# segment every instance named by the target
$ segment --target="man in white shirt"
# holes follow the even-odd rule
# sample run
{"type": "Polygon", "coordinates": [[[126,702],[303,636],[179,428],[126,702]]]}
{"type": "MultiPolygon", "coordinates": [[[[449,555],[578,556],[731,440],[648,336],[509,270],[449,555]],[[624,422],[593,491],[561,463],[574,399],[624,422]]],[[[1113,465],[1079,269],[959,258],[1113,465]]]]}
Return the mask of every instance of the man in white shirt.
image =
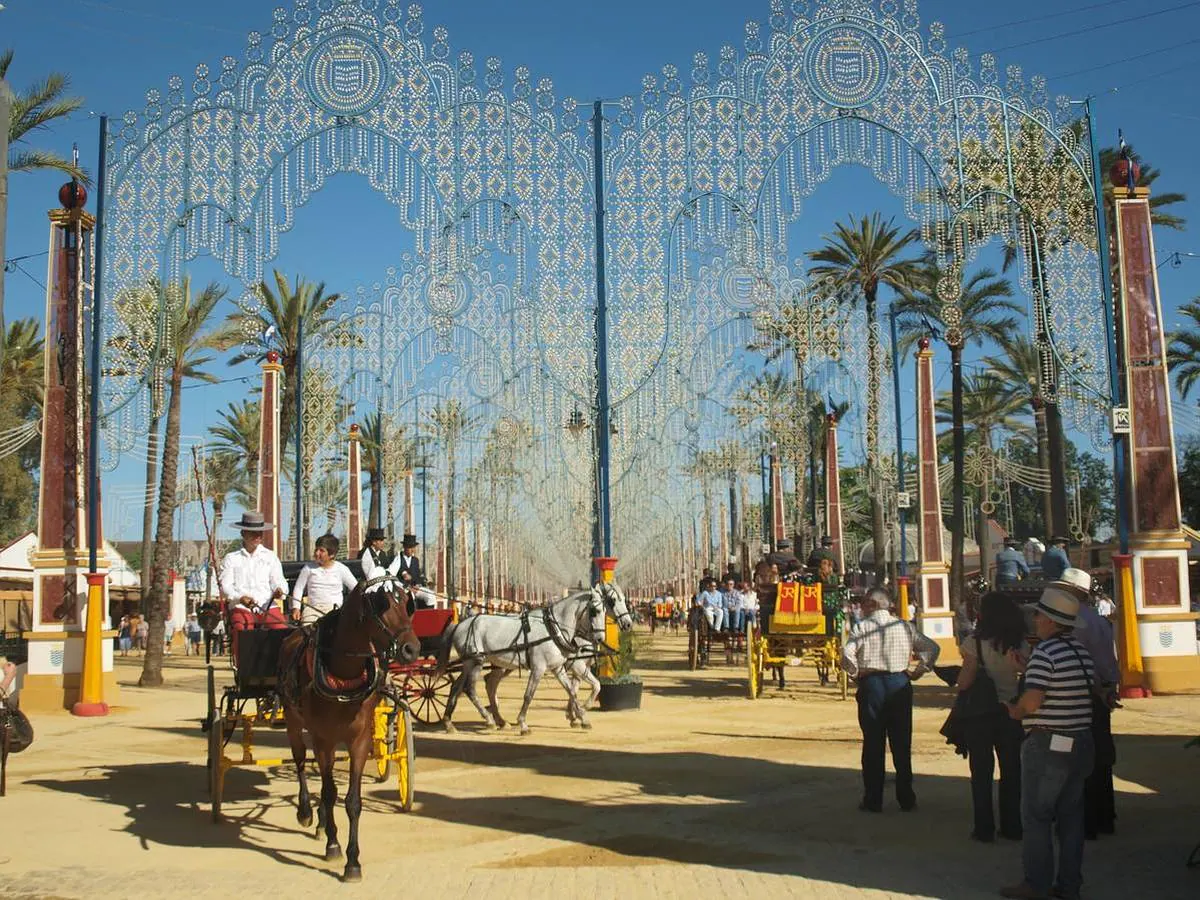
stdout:
{"type": "Polygon", "coordinates": [[[280,627],[285,625],[281,611],[274,605],[274,601],[286,596],[287,586],[280,561],[274,552],[262,545],[263,533],[274,528],[257,512],[245,512],[240,521],[233,525],[241,531],[243,547],[224,556],[219,583],[223,596],[234,605],[233,629],[250,628],[256,619],[269,627],[280,627]]]}
{"type": "Polygon", "coordinates": [[[861,763],[864,793],[859,810],[881,813],[884,785],[885,747],[890,744],[894,764],[897,802],[902,810],[910,811],[916,808],[911,762],[912,710],[913,694],[911,682],[934,666],[940,647],[911,624],[890,614],[891,596],[885,588],[875,587],[868,591],[862,602],[863,619],[847,640],[843,649],[843,662],[848,675],[857,679],[858,718],[863,735],[861,763]],[[910,672],[910,664],[915,653],[920,663],[910,672]]]}
{"type": "Polygon", "coordinates": [[[291,612],[293,620],[298,621],[305,625],[312,624],[329,612],[341,606],[343,601],[343,590],[354,590],[358,583],[347,566],[336,560],[340,544],[334,535],[326,534],[316,540],[314,554],[315,564],[308,564],[302,570],[292,591],[291,612]],[[307,596],[306,603],[301,601],[307,596]]]}

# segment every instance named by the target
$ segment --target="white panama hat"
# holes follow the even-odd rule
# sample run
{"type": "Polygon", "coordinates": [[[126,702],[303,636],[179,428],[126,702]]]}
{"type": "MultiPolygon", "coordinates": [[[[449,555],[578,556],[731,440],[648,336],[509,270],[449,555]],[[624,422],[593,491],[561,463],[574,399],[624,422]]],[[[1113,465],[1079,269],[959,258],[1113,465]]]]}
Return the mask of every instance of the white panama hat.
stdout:
{"type": "Polygon", "coordinates": [[[1067,568],[1058,580],[1048,583],[1035,606],[1035,610],[1058,624],[1078,629],[1086,627],[1085,621],[1078,618],[1079,605],[1089,594],[1091,586],[1091,577],[1086,571],[1075,568],[1067,568]]]}

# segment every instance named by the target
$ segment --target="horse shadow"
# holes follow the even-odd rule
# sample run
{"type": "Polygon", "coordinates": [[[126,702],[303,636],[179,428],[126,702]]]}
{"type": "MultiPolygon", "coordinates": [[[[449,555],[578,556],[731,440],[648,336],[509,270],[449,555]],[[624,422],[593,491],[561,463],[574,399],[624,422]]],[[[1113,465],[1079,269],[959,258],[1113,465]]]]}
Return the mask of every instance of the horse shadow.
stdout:
{"type": "MultiPolygon", "coordinates": [[[[319,851],[281,850],[271,845],[282,834],[296,835],[298,826],[284,827],[267,821],[270,810],[292,805],[291,800],[269,794],[265,788],[269,779],[265,770],[232,767],[225,775],[225,794],[239,803],[249,799],[254,805],[241,815],[224,807],[225,822],[213,824],[206,798],[206,767],[182,762],[167,762],[104,766],[88,769],[84,776],[76,779],[38,779],[27,782],[34,787],[75,795],[125,809],[127,822],[123,830],[136,837],[145,851],[155,844],[186,848],[241,849],[259,852],[279,863],[322,872],[313,862],[324,862],[323,843],[319,851]]],[[[338,872],[326,872],[336,879],[338,872]]]]}

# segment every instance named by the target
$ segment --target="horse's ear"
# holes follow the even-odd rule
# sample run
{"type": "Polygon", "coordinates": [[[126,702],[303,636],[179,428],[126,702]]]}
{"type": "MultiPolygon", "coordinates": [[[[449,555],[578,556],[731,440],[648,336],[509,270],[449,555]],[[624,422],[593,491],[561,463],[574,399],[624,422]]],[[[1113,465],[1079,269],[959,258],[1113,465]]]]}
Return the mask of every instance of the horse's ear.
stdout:
{"type": "Polygon", "coordinates": [[[416,608],[416,601],[411,593],[406,592],[407,601],[406,602],[406,608],[407,614],[410,618],[414,615],[416,608]]]}

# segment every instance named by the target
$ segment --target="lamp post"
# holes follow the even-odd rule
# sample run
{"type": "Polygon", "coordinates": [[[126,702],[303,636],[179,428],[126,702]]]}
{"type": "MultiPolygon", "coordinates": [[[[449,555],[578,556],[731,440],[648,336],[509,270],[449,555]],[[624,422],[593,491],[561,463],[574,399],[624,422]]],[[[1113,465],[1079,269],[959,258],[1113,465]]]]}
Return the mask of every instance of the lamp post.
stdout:
{"type": "MultiPolygon", "coordinates": [[[[612,554],[610,504],[610,419],[607,348],[607,306],[605,268],[605,236],[603,127],[604,123],[603,110],[604,101],[597,99],[593,105],[593,164],[594,168],[596,301],[595,315],[596,423],[595,435],[597,459],[594,517],[593,560],[610,559],[612,554]]],[[[603,573],[598,563],[594,563],[593,582],[603,573]]],[[[607,578],[611,580],[611,569],[607,569],[607,578]]]]}

